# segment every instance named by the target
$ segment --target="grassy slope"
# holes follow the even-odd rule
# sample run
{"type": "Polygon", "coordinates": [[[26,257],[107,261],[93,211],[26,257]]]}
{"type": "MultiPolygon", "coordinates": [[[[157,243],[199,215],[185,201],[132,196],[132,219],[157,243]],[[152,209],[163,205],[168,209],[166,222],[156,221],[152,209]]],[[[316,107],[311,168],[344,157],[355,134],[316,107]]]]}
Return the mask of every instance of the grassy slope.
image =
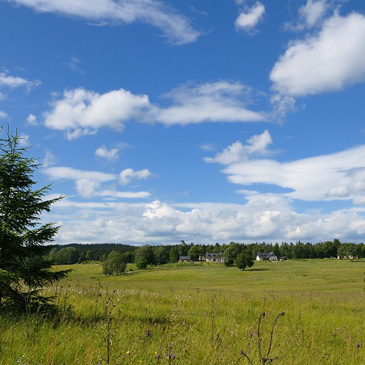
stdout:
{"type": "Polygon", "coordinates": [[[143,363],[220,364],[248,363],[239,352],[249,350],[254,363],[258,363],[259,356],[257,342],[257,318],[264,310],[267,314],[263,320],[262,337],[263,346],[267,349],[271,327],[276,315],[282,311],[286,312],[285,317],[280,317],[275,332],[272,355],[279,355],[278,364],[364,364],[365,328],[364,281],[365,261],[355,262],[331,260],[304,260],[279,263],[257,262],[252,269],[242,272],[235,268],[227,268],[219,264],[154,268],[124,276],[107,278],[103,276],[99,265],[74,265],[72,274],[61,283],[62,287],[49,289],[50,293],[58,292],[58,301],[61,307],[73,306],[72,314],[65,312],[64,318],[57,323],[30,316],[14,323],[8,318],[2,318],[0,336],[0,364],[16,363],[19,359],[25,363],[60,364],[105,364],[108,356],[108,335],[110,342],[109,355],[111,364],[143,363]],[[249,332],[255,333],[250,340],[249,332]],[[358,341],[361,347],[355,348],[358,341]]]}

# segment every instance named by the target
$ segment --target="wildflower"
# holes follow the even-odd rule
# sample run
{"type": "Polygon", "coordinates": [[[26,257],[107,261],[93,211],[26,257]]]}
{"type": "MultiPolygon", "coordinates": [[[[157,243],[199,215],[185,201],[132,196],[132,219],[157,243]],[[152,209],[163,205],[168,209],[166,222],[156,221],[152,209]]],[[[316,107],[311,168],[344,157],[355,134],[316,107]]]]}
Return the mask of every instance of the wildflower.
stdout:
{"type": "Polygon", "coordinates": [[[284,316],[285,314],[284,310],[283,312],[280,313],[281,316],[284,316]]]}
{"type": "Polygon", "coordinates": [[[127,350],[126,355],[130,355],[130,351],[128,351],[127,350]]]}
{"type": "Polygon", "coordinates": [[[150,332],[151,331],[147,330],[146,335],[148,338],[150,336],[150,332]]]}
{"type": "Polygon", "coordinates": [[[357,342],[356,344],[356,348],[360,348],[360,342],[357,342]]]}
{"type": "Polygon", "coordinates": [[[249,334],[250,338],[252,338],[253,337],[253,333],[251,331],[249,334]]]}
{"type": "Polygon", "coordinates": [[[262,312],[261,315],[263,317],[265,317],[266,313],[264,312],[262,312]]]}

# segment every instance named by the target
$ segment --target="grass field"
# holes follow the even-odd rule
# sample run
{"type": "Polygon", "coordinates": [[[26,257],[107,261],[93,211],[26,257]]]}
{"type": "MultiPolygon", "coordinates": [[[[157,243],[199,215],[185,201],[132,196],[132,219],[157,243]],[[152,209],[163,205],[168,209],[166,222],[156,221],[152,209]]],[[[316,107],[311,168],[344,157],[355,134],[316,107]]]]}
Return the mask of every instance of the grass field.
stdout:
{"type": "Polygon", "coordinates": [[[125,276],[105,277],[99,265],[73,265],[71,275],[56,287],[47,289],[48,294],[57,294],[57,301],[62,311],[60,317],[48,319],[38,315],[31,314],[15,319],[10,316],[0,317],[0,364],[172,364],[234,364],[263,363],[266,358],[277,358],[273,363],[282,364],[365,364],[365,298],[364,283],[365,261],[311,260],[293,260],[286,262],[256,262],[252,268],[243,272],[235,268],[227,268],[220,264],[188,265],[174,265],[151,268],[143,271],[134,271],[125,276]],[[270,344],[272,327],[275,319],[283,311],[284,316],[279,316],[273,333],[270,353],[267,355],[270,344]],[[266,316],[261,317],[260,333],[258,333],[258,319],[264,311],[266,316]]]}

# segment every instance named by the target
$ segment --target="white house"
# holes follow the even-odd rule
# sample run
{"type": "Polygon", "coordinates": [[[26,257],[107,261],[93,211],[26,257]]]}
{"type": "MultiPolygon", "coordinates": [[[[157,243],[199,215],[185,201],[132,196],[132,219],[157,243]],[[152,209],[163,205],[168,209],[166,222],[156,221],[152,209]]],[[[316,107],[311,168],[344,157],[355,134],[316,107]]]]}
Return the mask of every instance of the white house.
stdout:
{"type": "Polygon", "coordinates": [[[224,263],[223,253],[206,253],[205,256],[205,261],[208,262],[220,263],[224,263]]]}
{"type": "Polygon", "coordinates": [[[258,252],[256,257],[256,261],[262,261],[266,260],[271,261],[278,261],[278,259],[276,255],[275,256],[273,252],[268,253],[264,253],[258,252]]]}

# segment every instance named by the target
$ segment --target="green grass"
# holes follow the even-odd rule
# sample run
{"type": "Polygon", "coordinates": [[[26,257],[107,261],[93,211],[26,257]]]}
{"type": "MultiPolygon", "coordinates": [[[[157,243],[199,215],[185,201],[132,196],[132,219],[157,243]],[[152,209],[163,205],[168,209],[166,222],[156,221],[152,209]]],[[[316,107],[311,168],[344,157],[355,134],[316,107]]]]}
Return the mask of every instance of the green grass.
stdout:
{"type": "Polygon", "coordinates": [[[267,313],[262,322],[262,347],[266,349],[269,343],[272,325],[277,314],[284,311],[286,315],[279,318],[274,332],[271,356],[278,356],[277,364],[365,364],[365,304],[364,279],[365,261],[309,260],[292,261],[275,263],[258,262],[250,269],[243,272],[235,268],[227,268],[220,264],[188,265],[168,265],[140,271],[132,271],[125,276],[104,277],[100,265],[72,265],[73,272],[55,288],[46,289],[49,294],[57,293],[57,302],[64,311],[59,319],[47,319],[35,314],[16,319],[9,316],[2,316],[0,322],[0,364],[71,364],[106,364],[109,355],[109,364],[170,364],[243,364],[248,363],[240,351],[249,352],[254,364],[259,364],[257,329],[257,320],[261,312],[267,313]],[[72,308],[71,313],[67,309],[70,304],[72,308]]]}

